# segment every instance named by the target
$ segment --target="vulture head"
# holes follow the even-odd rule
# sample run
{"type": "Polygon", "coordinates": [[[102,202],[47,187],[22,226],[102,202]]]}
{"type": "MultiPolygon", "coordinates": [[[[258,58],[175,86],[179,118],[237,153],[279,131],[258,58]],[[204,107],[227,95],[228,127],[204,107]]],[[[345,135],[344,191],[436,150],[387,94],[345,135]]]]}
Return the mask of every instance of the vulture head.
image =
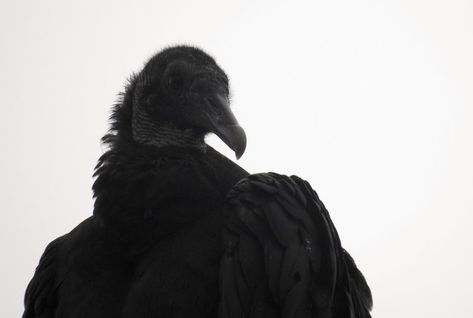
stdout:
{"type": "Polygon", "coordinates": [[[192,147],[205,147],[204,136],[209,133],[214,133],[234,151],[238,159],[242,156],[246,146],[246,136],[244,131],[238,123],[230,108],[228,78],[224,72],[217,64],[213,58],[198,48],[186,46],[176,46],[165,49],[154,56],[147,62],[141,72],[132,78],[125,95],[126,103],[130,106],[131,136],[136,143],[160,147],[169,146],[192,147]]]}

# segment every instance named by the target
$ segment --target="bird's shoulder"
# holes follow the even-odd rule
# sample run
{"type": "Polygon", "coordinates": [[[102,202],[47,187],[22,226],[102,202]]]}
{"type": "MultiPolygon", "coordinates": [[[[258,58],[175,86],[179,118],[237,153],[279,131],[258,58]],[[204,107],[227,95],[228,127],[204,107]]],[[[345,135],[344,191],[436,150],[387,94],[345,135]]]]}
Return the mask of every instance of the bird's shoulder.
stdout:
{"type": "Polygon", "coordinates": [[[48,244],[40,259],[39,263],[35,270],[33,277],[29,283],[25,292],[24,303],[25,308],[23,318],[44,317],[53,317],[57,304],[57,292],[64,276],[62,273],[65,269],[62,265],[62,250],[66,237],[62,236],[57,238],[48,244]]]}
{"type": "Polygon", "coordinates": [[[124,299],[129,278],[131,274],[127,272],[128,269],[132,270],[133,258],[131,253],[137,254],[136,249],[132,250],[121,237],[119,228],[108,226],[99,216],[91,216],[76,226],[73,230],[49,243],[44,252],[26,291],[24,302],[26,307],[22,318],[45,317],[55,317],[59,314],[66,316],[71,316],[81,312],[80,317],[98,317],[101,310],[112,310],[116,307],[96,306],[96,300],[105,304],[114,304],[117,300],[124,299]]]}

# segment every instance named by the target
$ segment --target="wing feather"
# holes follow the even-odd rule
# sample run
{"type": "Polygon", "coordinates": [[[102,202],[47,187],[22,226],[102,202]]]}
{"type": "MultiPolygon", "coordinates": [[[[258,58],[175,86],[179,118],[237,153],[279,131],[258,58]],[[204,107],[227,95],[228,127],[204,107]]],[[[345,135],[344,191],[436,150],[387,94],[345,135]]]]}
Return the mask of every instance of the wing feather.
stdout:
{"type": "Polygon", "coordinates": [[[220,318],[262,317],[302,318],[309,317],[345,317],[368,318],[372,303],[370,290],[363,276],[348,253],[342,248],[338,234],[325,207],[316,193],[306,181],[294,176],[290,177],[271,173],[253,175],[239,182],[228,195],[224,210],[224,228],[223,235],[225,250],[220,273],[221,293],[220,318]]]}

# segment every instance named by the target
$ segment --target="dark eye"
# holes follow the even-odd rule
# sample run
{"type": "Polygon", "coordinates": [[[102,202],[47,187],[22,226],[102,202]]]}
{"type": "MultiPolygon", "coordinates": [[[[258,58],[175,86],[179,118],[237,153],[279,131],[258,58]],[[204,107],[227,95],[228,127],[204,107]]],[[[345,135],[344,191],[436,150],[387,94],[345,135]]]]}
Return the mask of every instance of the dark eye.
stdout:
{"type": "Polygon", "coordinates": [[[175,91],[179,91],[183,88],[184,84],[184,81],[182,77],[178,75],[170,75],[168,79],[168,85],[171,89],[175,91]]]}

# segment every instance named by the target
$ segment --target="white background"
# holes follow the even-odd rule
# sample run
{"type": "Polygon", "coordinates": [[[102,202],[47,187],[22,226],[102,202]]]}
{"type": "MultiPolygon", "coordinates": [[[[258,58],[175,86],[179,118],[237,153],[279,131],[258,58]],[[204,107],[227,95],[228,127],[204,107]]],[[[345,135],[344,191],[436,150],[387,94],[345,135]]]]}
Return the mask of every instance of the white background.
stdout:
{"type": "MultiPolygon", "coordinates": [[[[47,243],[68,231],[92,213],[92,170],[102,150],[98,139],[107,131],[110,109],[127,77],[157,50],[171,44],[184,43],[197,45],[212,54],[228,73],[233,87],[234,111],[249,137],[247,152],[238,163],[252,172],[271,171],[300,175],[313,185],[330,211],[345,246],[352,254],[365,275],[373,291],[375,317],[472,317],[473,277],[473,55],[473,1],[386,1],[212,1],[4,1],[0,2],[0,130],[1,142],[0,171],[0,258],[0,317],[17,317],[21,315],[24,290],[47,243]]],[[[209,142],[227,155],[232,155],[220,141],[211,136],[209,142]]]]}

